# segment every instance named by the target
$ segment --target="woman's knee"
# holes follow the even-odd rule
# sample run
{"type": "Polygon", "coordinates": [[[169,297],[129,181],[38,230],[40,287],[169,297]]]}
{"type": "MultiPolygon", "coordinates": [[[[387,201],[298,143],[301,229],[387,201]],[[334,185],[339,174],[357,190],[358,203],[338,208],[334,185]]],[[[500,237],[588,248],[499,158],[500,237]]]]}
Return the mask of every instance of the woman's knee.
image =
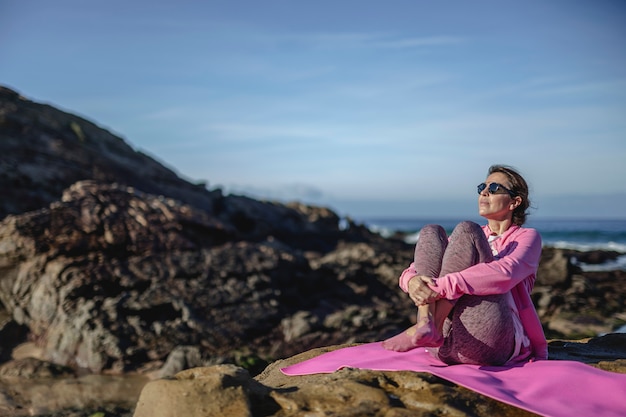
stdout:
{"type": "MultiPolygon", "coordinates": [[[[486,236],[481,226],[476,223],[469,221],[463,221],[456,226],[450,237],[450,244],[454,253],[458,258],[459,254],[463,260],[470,263],[472,265],[478,263],[493,261],[493,255],[486,236]]],[[[471,266],[467,264],[465,267],[471,266]]]]}
{"type": "Polygon", "coordinates": [[[463,235],[474,235],[479,236],[484,234],[481,226],[474,222],[470,221],[462,221],[456,225],[453,231],[451,236],[462,234],[463,235]]]}
{"type": "Polygon", "coordinates": [[[447,241],[447,235],[445,230],[442,226],[435,224],[427,224],[420,230],[419,237],[420,240],[424,239],[425,240],[443,242],[447,241]]]}

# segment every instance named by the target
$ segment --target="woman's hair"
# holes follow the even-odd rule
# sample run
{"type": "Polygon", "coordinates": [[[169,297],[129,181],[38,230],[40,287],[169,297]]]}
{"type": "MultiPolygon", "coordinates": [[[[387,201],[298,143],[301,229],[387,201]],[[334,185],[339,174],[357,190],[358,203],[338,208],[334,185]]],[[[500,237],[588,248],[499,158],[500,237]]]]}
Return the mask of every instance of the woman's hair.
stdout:
{"type": "Polygon", "coordinates": [[[504,165],[493,165],[489,168],[488,175],[495,173],[501,173],[507,176],[511,187],[511,191],[521,198],[521,204],[513,210],[512,222],[521,227],[525,222],[528,214],[527,211],[531,203],[529,197],[529,188],[525,179],[512,167],[504,165]]]}

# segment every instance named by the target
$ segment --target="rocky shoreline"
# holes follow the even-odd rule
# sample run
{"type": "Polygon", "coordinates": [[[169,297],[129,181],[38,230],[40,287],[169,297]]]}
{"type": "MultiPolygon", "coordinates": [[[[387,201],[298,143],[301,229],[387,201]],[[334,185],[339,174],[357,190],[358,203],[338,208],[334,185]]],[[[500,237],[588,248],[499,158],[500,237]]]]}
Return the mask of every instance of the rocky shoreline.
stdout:
{"type": "MultiPolygon", "coordinates": [[[[0,409],[12,415],[64,416],[131,416],[142,388],[149,380],[177,380],[176,375],[189,369],[218,375],[210,378],[242,378],[241,384],[256,384],[282,361],[296,360],[332,346],[379,340],[407,326],[412,312],[395,280],[412,255],[412,247],[397,239],[384,239],[355,224],[343,230],[321,226],[339,221],[332,211],[299,205],[292,208],[235,197],[239,207],[271,210],[258,216],[260,220],[275,217],[274,210],[314,218],[313,226],[302,220],[299,227],[321,228],[307,235],[322,243],[334,233],[337,243],[323,250],[286,244],[290,235],[234,239],[238,232],[226,216],[214,218],[190,206],[122,186],[83,181],[70,186],[61,200],[44,209],[8,217],[0,223],[0,265],[3,275],[0,293],[5,318],[0,327],[4,363],[0,365],[0,409]]],[[[533,297],[550,340],[551,358],[579,360],[617,372],[624,372],[624,335],[587,339],[623,326],[624,271],[583,272],[574,262],[582,257],[604,259],[614,254],[587,254],[545,247],[533,297]]],[[[449,407],[462,394],[488,405],[486,414],[471,408],[460,411],[468,415],[487,415],[503,405],[428,376],[429,384],[444,384],[448,393],[432,399],[431,407],[449,407]]],[[[366,371],[348,375],[362,385],[370,378],[398,378],[366,371]]],[[[257,415],[289,415],[271,393],[272,414],[241,408],[257,415]]],[[[280,388],[267,383],[263,389],[267,395],[280,388]]],[[[239,399],[246,404],[258,401],[245,395],[239,399]]],[[[332,381],[315,384],[340,384],[344,374],[332,381]]],[[[422,375],[401,379],[410,385],[422,375]]],[[[294,389],[302,393],[308,390],[297,383],[294,389]]],[[[217,390],[214,397],[229,393],[217,390]]]]}
{"type": "MultiPolygon", "coordinates": [[[[260,201],[207,189],[206,184],[191,184],[144,154],[132,150],[123,140],[79,117],[27,100],[14,91],[0,87],[0,151],[9,156],[0,163],[0,180],[6,190],[0,208],[0,415],[93,417],[132,416],[139,393],[147,381],[185,380],[203,374],[214,383],[213,397],[233,394],[223,386],[237,387],[242,402],[237,415],[294,415],[312,400],[304,394],[309,388],[294,386],[288,389],[301,394],[289,395],[275,371],[278,363],[317,354],[331,346],[380,340],[410,326],[414,311],[397,285],[397,278],[412,258],[413,247],[397,237],[385,238],[323,207],[260,201]]],[[[595,336],[613,331],[626,323],[624,271],[581,271],[574,259],[592,264],[620,254],[607,252],[583,253],[545,247],[533,297],[551,344],[550,353],[557,359],[574,359],[623,373],[623,335],[595,336]]],[[[363,371],[315,380],[315,387],[346,383],[358,389],[380,380],[396,381],[389,384],[427,387],[430,409],[454,415],[492,415],[501,405],[433,377],[418,375],[384,375],[363,371]]],[[[358,415],[408,416],[397,408],[379,405],[358,415]]],[[[373,396],[406,395],[384,390],[373,396]]]]}

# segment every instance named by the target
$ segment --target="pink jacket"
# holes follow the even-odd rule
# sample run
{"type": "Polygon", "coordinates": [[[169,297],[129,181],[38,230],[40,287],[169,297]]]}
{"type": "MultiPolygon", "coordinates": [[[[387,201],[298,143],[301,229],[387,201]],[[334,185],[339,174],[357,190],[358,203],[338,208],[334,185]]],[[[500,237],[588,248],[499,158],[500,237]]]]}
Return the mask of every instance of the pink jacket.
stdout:
{"type": "MultiPolygon", "coordinates": [[[[534,284],[539,263],[542,247],[541,237],[535,229],[521,227],[513,225],[498,239],[494,241],[494,246],[498,253],[498,259],[488,263],[481,263],[468,268],[460,272],[452,273],[437,278],[435,285],[430,285],[431,289],[439,293],[443,298],[454,300],[465,294],[479,295],[502,294],[510,291],[517,307],[524,330],[530,341],[535,359],[547,359],[548,355],[547,343],[540,320],[530,297],[534,284]]],[[[408,292],[408,282],[416,274],[413,262],[409,267],[403,271],[399,279],[399,284],[404,292],[408,292]]],[[[483,229],[487,237],[492,233],[486,224],[483,229]]]]}

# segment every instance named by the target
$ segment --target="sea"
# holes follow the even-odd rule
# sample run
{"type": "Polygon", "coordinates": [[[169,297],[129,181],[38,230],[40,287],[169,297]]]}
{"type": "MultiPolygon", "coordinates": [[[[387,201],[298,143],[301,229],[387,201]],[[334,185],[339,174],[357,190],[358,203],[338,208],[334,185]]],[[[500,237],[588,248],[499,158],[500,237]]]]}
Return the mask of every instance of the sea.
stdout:
{"type": "MultiPolygon", "coordinates": [[[[530,218],[524,226],[534,228],[540,233],[544,247],[554,247],[582,251],[601,250],[614,251],[621,254],[617,259],[598,265],[579,264],[581,268],[587,271],[610,270],[626,270],[626,219],[542,219],[530,218]]],[[[365,218],[356,220],[373,231],[385,236],[401,233],[409,244],[417,242],[419,231],[425,224],[439,224],[450,233],[461,220],[472,220],[479,224],[486,224],[484,219],[468,219],[434,218],[365,218]]]]}

